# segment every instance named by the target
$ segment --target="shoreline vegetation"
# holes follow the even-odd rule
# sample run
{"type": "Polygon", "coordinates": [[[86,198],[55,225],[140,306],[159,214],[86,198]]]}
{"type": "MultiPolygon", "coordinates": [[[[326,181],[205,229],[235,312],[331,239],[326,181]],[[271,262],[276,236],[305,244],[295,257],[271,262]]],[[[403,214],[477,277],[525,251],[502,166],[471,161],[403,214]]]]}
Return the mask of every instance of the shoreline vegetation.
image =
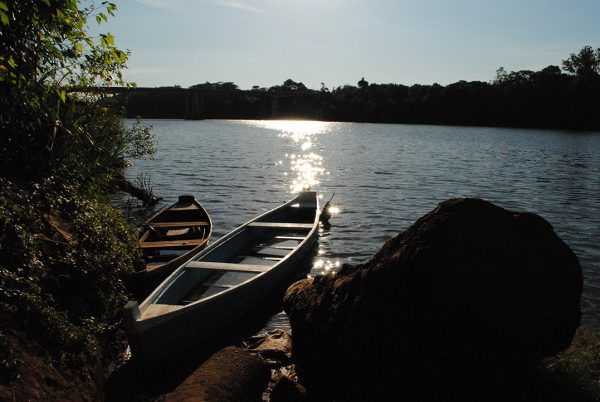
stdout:
{"type": "Polygon", "coordinates": [[[600,131],[600,50],[587,46],[562,61],[562,67],[551,65],[538,71],[523,70],[510,72],[500,67],[493,82],[461,81],[444,86],[438,84],[428,85],[373,84],[363,78],[355,85],[347,85],[329,89],[323,82],[320,90],[309,90],[303,83],[288,79],[282,84],[267,88],[256,86],[249,90],[242,90],[233,82],[203,83],[184,88],[180,86],[132,89],[115,94],[118,104],[125,108],[128,117],[195,119],[311,119],[329,121],[450,125],[592,130],[600,131]]]}
{"type": "Polygon", "coordinates": [[[123,306],[129,296],[125,281],[142,261],[134,247],[133,229],[121,212],[109,205],[109,199],[130,158],[142,158],[154,154],[154,140],[148,129],[138,125],[126,126],[121,110],[104,95],[87,93],[72,97],[67,91],[71,86],[126,85],[120,77],[128,55],[116,47],[111,34],[88,35],[89,21],[102,24],[116,11],[116,6],[108,2],[82,4],[79,0],[51,1],[25,0],[0,3],[0,319],[0,399],[5,400],[94,400],[101,399],[104,377],[122,356],[126,343],[120,324],[123,306]]]}
{"type": "MultiPolygon", "coordinates": [[[[156,144],[149,130],[140,125],[126,126],[120,98],[93,91],[97,87],[127,86],[120,75],[129,55],[115,46],[115,38],[110,34],[88,35],[90,20],[102,26],[117,10],[113,3],[103,2],[98,5],[77,0],[49,1],[28,0],[20,1],[0,1],[0,373],[0,400],[103,400],[107,376],[121,364],[127,345],[122,326],[122,309],[131,294],[127,279],[143,263],[135,247],[134,230],[120,211],[109,205],[110,196],[115,192],[129,158],[152,157],[156,144]],[[79,93],[70,92],[71,88],[84,88],[79,93]]],[[[547,117],[549,124],[598,130],[598,69],[600,51],[585,48],[564,63],[565,75],[556,66],[539,72],[498,73],[498,83],[460,83],[444,86],[369,85],[362,79],[358,87],[323,88],[304,99],[302,84],[288,81],[272,92],[293,92],[302,96],[278,99],[279,116],[315,118],[420,122],[426,110],[437,112],[431,119],[440,124],[477,123],[470,118],[480,112],[483,124],[510,110],[506,123],[539,125],[547,117]],[[497,106],[492,100],[500,93],[503,105],[497,114],[485,114],[497,106]],[[542,112],[536,114],[521,106],[536,104],[542,112]],[[556,109],[569,112],[564,117],[556,109]]],[[[578,340],[552,367],[560,381],[580,381],[579,389],[592,389],[592,400],[600,399],[598,386],[600,335],[591,332],[578,340]]],[[[260,105],[260,94],[271,92],[258,88],[239,94],[256,96],[239,100],[222,96],[215,105],[205,100],[206,116],[244,118],[255,115],[248,105],[260,105]]],[[[139,104],[151,111],[152,101],[139,104]]],[[[130,98],[129,113],[136,111],[130,98]]]]}

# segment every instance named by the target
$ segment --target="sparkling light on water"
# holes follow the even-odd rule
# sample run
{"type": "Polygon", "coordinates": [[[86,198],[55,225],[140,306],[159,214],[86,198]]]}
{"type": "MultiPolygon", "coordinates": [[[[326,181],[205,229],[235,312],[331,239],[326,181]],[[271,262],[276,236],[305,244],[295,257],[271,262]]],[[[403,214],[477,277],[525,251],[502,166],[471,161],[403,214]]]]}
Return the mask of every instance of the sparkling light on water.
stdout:
{"type": "MultiPolygon", "coordinates": [[[[175,201],[179,194],[195,194],[210,213],[214,227],[213,238],[217,238],[279,202],[290,199],[290,184],[305,180],[294,167],[311,152],[323,158],[311,167],[326,169],[314,176],[321,206],[335,193],[332,203],[342,211],[331,218],[331,228],[320,227],[318,252],[310,266],[320,259],[350,264],[366,262],[389,239],[447,198],[479,196],[510,210],[536,212],[549,221],[559,237],[569,245],[579,258],[585,276],[582,306],[584,323],[600,326],[600,206],[599,197],[600,157],[600,134],[590,133],[496,128],[273,121],[186,121],[153,120],[144,122],[153,129],[158,142],[158,153],[153,160],[136,160],[134,166],[127,168],[127,177],[133,180],[141,174],[151,172],[152,183],[166,206],[175,201]],[[311,148],[302,150],[302,144],[310,142],[311,148]]],[[[312,276],[324,273],[325,262],[312,272],[312,276]]]]}
{"type": "Polygon", "coordinates": [[[311,272],[312,272],[318,275],[332,275],[339,270],[341,264],[339,260],[321,258],[317,258],[314,262],[311,272]]]}
{"type": "Polygon", "coordinates": [[[329,209],[328,209],[331,214],[335,215],[340,213],[340,208],[336,206],[330,206],[329,209]]]}
{"type": "MultiPolygon", "coordinates": [[[[277,130],[279,137],[285,140],[291,140],[297,148],[297,153],[285,154],[284,156],[289,160],[291,172],[289,186],[291,193],[297,193],[303,190],[311,189],[315,190],[320,182],[319,177],[325,174],[322,156],[314,150],[315,144],[316,136],[330,132],[335,125],[335,123],[312,121],[284,120],[279,120],[275,121],[258,121],[253,123],[265,129],[277,130]]],[[[288,176],[286,171],[283,176],[288,176]]]]}

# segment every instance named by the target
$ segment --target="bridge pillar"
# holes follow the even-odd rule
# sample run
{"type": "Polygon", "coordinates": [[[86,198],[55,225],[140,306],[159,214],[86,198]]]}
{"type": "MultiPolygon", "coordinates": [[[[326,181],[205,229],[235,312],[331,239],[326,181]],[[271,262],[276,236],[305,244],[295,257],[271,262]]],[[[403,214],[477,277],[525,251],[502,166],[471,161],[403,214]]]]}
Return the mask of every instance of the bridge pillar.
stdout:
{"type": "Polygon", "coordinates": [[[278,113],[278,96],[272,96],[271,103],[271,117],[277,117],[278,113]]]}
{"type": "Polygon", "coordinates": [[[185,99],[186,119],[197,120],[204,119],[205,96],[197,92],[192,92],[190,96],[189,94],[185,99]]]}

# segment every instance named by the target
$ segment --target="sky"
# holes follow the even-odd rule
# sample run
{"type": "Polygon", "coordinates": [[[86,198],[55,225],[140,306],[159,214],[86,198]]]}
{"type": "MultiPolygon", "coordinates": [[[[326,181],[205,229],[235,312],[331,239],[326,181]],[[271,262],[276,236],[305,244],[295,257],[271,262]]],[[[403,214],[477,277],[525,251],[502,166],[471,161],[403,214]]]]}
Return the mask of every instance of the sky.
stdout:
{"type": "Polygon", "coordinates": [[[560,65],[561,61],[584,46],[600,47],[600,0],[262,0],[113,0],[118,6],[117,15],[99,28],[115,35],[118,47],[132,51],[124,78],[145,87],[176,85],[184,87],[205,82],[233,82],[243,89],[279,85],[289,78],[305,84],[308,88],[319,89],[323,83],[330,88],[347,84],[354,85],[363,77],[370,83],[425,84],[438,83],[444,85],[461,80],[492,81],[499,66],[509,71],[538,70],[552,64],[560,65]]]}

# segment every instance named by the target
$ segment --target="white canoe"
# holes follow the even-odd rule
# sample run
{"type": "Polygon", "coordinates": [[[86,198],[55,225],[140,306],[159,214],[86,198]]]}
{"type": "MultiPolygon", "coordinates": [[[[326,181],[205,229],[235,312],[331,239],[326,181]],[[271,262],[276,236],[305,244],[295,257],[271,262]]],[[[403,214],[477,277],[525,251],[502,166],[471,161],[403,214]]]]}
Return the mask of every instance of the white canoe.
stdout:
{"type": "Polygon", "coordinates": [[[149,362],[167,359],[173,354],[184,352],[187,347],[216,334],[237,319],[280,285],[293,271],[298,262],[317,240],[319,216],[317,192],[305,191],[286,203],[252,220],[232,231],[180,266],[139,305],[131,301],[126,308],[126,325],[134,359],[143,362],[149,362]]]}

